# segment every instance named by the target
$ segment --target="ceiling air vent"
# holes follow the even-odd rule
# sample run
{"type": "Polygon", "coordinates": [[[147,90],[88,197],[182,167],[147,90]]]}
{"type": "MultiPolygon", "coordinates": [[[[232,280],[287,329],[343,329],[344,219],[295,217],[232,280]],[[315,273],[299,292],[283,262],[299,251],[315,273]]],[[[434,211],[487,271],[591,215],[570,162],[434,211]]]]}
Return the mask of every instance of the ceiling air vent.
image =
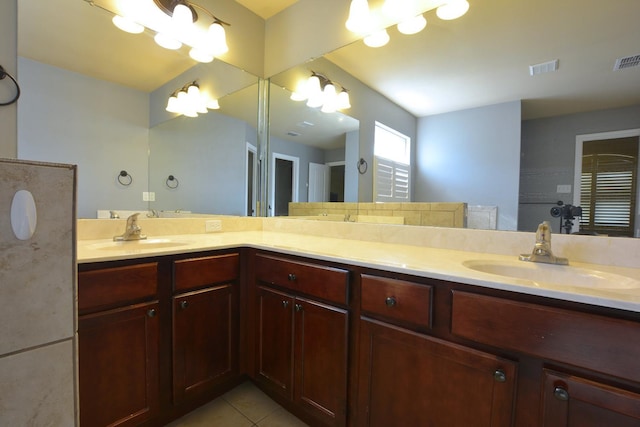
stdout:
{"type": "Polygon", "coordinates": [[[287,134],[289,136],[296,137],[301,135],[300,133],[293,131],[288,131],[287,134]]]}
{"type": "Polygon", "coordinates": [[[640,54],[636,55],[630,56],[617,59],[614,66],[613,70],[620,70],[626,68],[636,67],[640,66],[640,54]]]}
{"type": "Polygon", "coordinates": [[[530,76],[533,76],[539,74],[557,71],[559,63],[558,59],[554,60],[529,66],[529,70],[530,76]]]}

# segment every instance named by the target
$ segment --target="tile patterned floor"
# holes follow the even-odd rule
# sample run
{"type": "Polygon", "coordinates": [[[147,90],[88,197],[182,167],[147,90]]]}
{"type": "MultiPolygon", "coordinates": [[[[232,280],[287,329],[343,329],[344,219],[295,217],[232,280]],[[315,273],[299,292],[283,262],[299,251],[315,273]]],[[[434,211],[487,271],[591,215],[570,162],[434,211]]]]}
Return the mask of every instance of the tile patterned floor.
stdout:
{"type": "Polygon", "coordinates": [[[175,421],[168,425],[168,427],[304,427],[308,425],[298,419],[268,397],[251,382],[245,382],[222,396],[175,421]]]}

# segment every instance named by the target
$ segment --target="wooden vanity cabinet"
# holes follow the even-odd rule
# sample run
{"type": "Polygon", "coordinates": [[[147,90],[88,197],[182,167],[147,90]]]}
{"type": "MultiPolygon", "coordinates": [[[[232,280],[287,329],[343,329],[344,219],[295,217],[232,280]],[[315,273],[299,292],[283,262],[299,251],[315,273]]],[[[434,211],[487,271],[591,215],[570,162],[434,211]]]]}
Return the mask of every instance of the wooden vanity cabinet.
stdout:
{"type": "Polygon", "coordinates": [[[176,404],[211,391],[214,387],[238,376],[238,328],[239,322],[238,301],[239,253],[185,259],[174,261],[174,295],[172,299],[173,321],[173,399],[176,404]]]}
{"type": "Polygon", "coordinates": [[[356,426],[489,426],[512,426],[518,365],[510,360],[445,341],[427,334],[431,326],[432,309],[432,286],[389,278],[363,274],[361,278],[361,312],[359,338],[358,388],[356,426]]]}
{"type": "Polygon", "coordinates": [[[517,295],[509,299],[455,289],[452,293],[452,334],[476,342],[537,359],[542,368],[539,374],[539,391],[542,396],[539,403],[535,399],[521,400],[521,406],[537,404],[530,412],[539,415],[539,420],[532,420],[529,425],[587,427],[594,426],[640,426],[640,323],[615,317],[522,301],[517,295]],[[615,384],[630,385],[628,389],[615,384]]]}
{"type": "Polygon", "coordinates": [[[349,274],[346,270],[318,265],[258,253],[255,258],[255,291],[256,345],[255,380],[267,389],[292,402],[319,425],[336,426],[346,426],[347,397],[348,329],[348,296],[349,274]]]}
{"type": "Polygon", "coordinates": [[[80,423],[84,426],[135,426],[154,417],[159,413],[159,344],[160,316],[167,315],[160,312],[158,301],[158,274],[157,263],[145,263],[135,265],[78,272],[78,307],[79,385],[80,423]]]}

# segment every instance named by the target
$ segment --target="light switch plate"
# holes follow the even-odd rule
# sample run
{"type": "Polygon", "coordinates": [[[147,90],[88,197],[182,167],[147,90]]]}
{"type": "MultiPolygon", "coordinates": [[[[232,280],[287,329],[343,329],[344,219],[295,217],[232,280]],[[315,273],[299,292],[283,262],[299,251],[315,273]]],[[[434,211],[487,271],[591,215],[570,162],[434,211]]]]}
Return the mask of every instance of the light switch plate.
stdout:
{"type": "Polygon", "coordinates": [[[557,193],[571,193],[571,185],[557,185],[557,193]]]}

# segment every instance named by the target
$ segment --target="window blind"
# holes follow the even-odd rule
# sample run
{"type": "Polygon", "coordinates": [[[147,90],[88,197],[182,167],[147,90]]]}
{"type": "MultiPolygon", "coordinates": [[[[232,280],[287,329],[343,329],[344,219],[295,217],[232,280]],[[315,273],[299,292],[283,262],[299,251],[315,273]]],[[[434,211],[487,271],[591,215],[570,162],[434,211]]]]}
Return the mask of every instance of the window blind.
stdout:
{"type": "Polygon", "coordinates": [[[621,236],[633,236],[636,199],[636,188],[638,161],[638,138],[625,138],[617,140],[611,140],[606,144],[602,141],[589,141],[584,144],[581,180],[581,205],[583,215],[580,220],[581,229],[598,233],[621,236]]]}
{"type": "Polygon", "coordinates": [[[406,164],[379,157],[374,157],[374,193],[376,202],[389,202],[394,201],[409,202],[409,182],[410,166],[406,164]]]}

